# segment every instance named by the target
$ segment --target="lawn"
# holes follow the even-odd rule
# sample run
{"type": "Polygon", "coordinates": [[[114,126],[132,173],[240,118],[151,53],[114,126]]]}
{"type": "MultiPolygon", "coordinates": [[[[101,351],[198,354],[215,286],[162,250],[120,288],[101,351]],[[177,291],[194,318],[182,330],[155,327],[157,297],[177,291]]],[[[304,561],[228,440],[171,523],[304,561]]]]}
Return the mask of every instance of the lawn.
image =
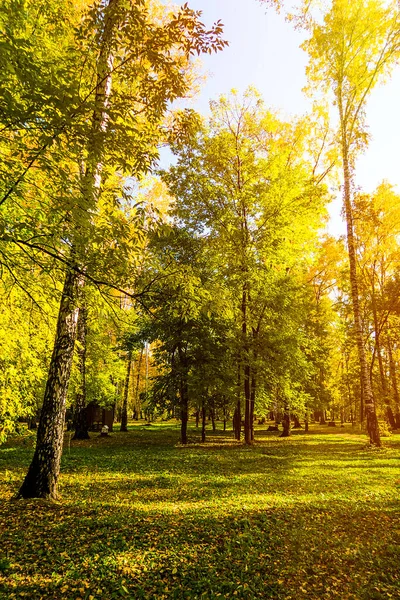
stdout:
{"type": "Polygon", "coordinates": [[[179,446],[177,423],[158,423],[148,427],[143,424],[133,424],[127,434],[116,432],[104,439],[93,433],[90,442],[70,442],[67,434],[62,465],[59,502],[12,500],[28,466],[34,438],[15,438],[0,448],[0,598],[108,600],[114,598],[181,599],[185,598],[362,599],[366,600],[400,598],[400,435],[385,438],[384,450],[367,449],[365,436],[353,432],[351,427],[331,429],[313,426],[310,433],[297,432],[288,440],[262,430],[257,431],[257,441],[252,449],[233,441],[229,433],[216,432],[205,445],[198,444],[199,433],[191,427],[188,447],[179,446]]]}

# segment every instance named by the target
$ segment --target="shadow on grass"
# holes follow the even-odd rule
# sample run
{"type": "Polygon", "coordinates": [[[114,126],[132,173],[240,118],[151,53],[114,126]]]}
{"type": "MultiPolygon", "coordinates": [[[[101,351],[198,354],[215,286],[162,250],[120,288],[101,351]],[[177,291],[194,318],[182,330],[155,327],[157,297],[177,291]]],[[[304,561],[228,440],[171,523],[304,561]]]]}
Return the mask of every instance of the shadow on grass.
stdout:
{"type": "MultiPolygon", "coordinates": [[[[115,433],[107,439],[93,436],[89,443],[68,441],[64,452],[61,482],[63,501],[57,504],[38,501],[6,501],[0,504],[0,598],[59,599],[166,598],[229,598],[356,599],[369,600],[400,597],[398,576],[400,513],[393,476],[399,455],[394,450],[366,451],[359,440],[341,436],[317,437],[295,436],[288,440],[266,437],[249,449],[218,433],[204,445],[176,446],[177,432],[165,426],[161,430],[135,428],[126,434],[115,433]]],[[[0,488],[4,496],[17,489],[33,449],[22,446],[5,452],[0,467],[9,474],[0,488]]]]}
{"type": "Polygon", "coordinates": [[[398,597],[399,538],[390,526],[394,524],[391,503],[368,507],[333,505],[321,506],[293,504],[284,508],[273,507],[263,510],[248,510],[238,507],[213,515],[202,512],[185,515],[179,512],[155,516],[144,509],[97,505],[91,508],[70,504],[52,504],[44,502],[22,501],[3,504],[0,515],[7,520],[7,528],[1,530],[1,547],[8,552],[9,564],[1,579],[3,598],[12,598],[13,593],[30,599],[95,598],[217,598],[219,593],[228,598],[355,598],[367,600],[381,598],[398,597]]]}

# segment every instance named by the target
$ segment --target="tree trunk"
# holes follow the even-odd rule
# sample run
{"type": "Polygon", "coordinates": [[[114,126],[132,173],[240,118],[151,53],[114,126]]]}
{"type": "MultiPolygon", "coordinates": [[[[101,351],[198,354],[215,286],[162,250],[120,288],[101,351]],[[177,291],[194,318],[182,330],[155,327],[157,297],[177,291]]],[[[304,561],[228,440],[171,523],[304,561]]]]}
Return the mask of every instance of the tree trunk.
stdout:
{"type": "Polygon", "coordinates": [[[300,429],[302,428],[301,424],[297,415],[293,415],[294,424],[293,427],[295,429],[300,429]]]}
{"type": "Polygon", "coordinates": [[[213,433],[217,432],[216,431],[216,425],[215,406],[215,401],[213,398],[212,403],[211,413],[212,429],[213,433]]]}
{"type": "Polygon", "coordinates": [[[283,430],[281,434],[280,433],[280,437],[289,437],[290,435],[290,411],[289,406],[285,401],[284,410],[284,414],[282,422],[283,430]]]}
{"type": "Polygon", "coordinates": [[[370,440],[370,443],[380,447],[381,443],[378,423],[372,389],[369,377],[368,368],[363,338],[358,286],[356,258],[356,249],[353,224],[353,215],[351,201],[351,173],[348,153],[347,136],[345,127],[342,104],[339,97],[339,106],[341,129],[341,138],[344,184],[343,191],[347,230],[347,242],[349,259],[350,275],[350,283],[353,311],[355,337],[358,351],[362,384],[364,396],[364,404],[366,412],[367,422],[367,428],[370,440]]]}
{"type": "Polygon", "coordinates": [[[199,426],[200,415],[200,411],[201,410],[197,409],[195,414],[196,422],[196,426],[195,424],[196,430],[199,426]]]}
{"type": "Polygon", "coordinates": [[[36,447],[33,458],[24,481],[18,493],[18,498],[42,498],[57,499],[57,486],[62,452],[66,398],[70,376],[76,334],[78,315],[77,301],[78,287],[82,280],[75,271],[67,271],[59,311],[54,346],[50,364],[38,429],[36,447]]]}
{"type": "Polygon", "coordinates": [[[378,361],[382,396],[386,410],[386,417],[389,424],[394,430],[396,427],[396,421],[390,405],[389,393],[385,371],[383,363],[380,335],[380,330],[377,311],[376,302],[374,280],[374,274],[373,273],[371,282],[372,290],[372,304],[374,325],[375,343],[375,348],[378,361]]]}
{"type": "Polygon", "coordinates": [[[244,388],[245,410],[244,428],[245,442],[247,445],[251,445],[252,441],[251,432],[251,380],[250,382],[251,372],[249,358],[249,351],[247,335],[247,292],[245,284],[243,287],[241,311],[242,309],[242,325],[244,370],[244,388]]]}
{"type": "Polygon", "coordinates": [[[400,397],[398,388],[396,372],[395,365],[393,358],[392,347],[390,337],[388,332],[387,337],[388,350],[389,360],[389,364],[393,393],[393,397],[396,408],[395,425],[395,429],[400,429],[400,397]]]}
{"type": "Polygon", "coordinates": [[[128,430],[127,423],[128,425],[128,401],[129,387],[130,375],[132,363],[132,352],[131,348],[128,352],[127,361],[127,366],[125,382],[124,389],[123,401],[121,413],[121,423],[120,432],[127,432],[128,430]]]}
{"type": "Polygon", "coordinates": [[[202,443],[205,443],[206,439],[206,410],[204,400],[202,402],[202,407],[201,412],[202,420],[201,439],[202,443]]]}
{"type": "Polygon", "coordinates": [[[237,401],[234,413],[233,419],[233,423],[234,435],[236,440],[240,441],[241,437],[241,365],[239,360],[238,365],[238,369],[237,392],[237,401]]]}
{"type": "Polygon", "coordinates": [[[252,370],[251,380],[250,403],[250,430],[251,442],[255,441],[254,440],[254,411],[256,391],[256,374],[254,370],[252,370]]]}
{"type": "Polygon", "coordinates": [[[135,402],[135,406],[139,416],[140,418],[142,410],[140,399],[140,395],[139,392],[140,386],[141,366],[142,366],[144,350],[142,346],[141,348],[138,362],[137,363],[137,367],[136,383],[134,400],[135,402]]]}
{"type": "Polygon", "coordinates": [[[308,433],[309,431],[309,410],[307,406],[306,405],[305,418],[305,433],[308,433]]]}
{"type": "Polygon", "coordinates": [[[74,410],[74,433],[73,440],[86,440],[90,438],[88,430],[88,425],[86,411],[86,333],[87,311],[83,303],[79,310],[77,325],[77,340],[79,343],[79,347],[77,348],[78,362],[78,366],[80,374],[80,385],[76,394],[74,410]]]}
{"type": "Polygon", "coordinates": [[[180,394],[181,414],[181,444],[187,444],[188,440],[187,435],[188,413],[188,387],[186,379],[184,376],[181,376],[180,394]]]}
{"type": "Polygon", "coordinates": [[[223,429],[224,433],[226,431],[227,417],[226,403],[226,399],[224,395],[223,400],[223,429]]]}

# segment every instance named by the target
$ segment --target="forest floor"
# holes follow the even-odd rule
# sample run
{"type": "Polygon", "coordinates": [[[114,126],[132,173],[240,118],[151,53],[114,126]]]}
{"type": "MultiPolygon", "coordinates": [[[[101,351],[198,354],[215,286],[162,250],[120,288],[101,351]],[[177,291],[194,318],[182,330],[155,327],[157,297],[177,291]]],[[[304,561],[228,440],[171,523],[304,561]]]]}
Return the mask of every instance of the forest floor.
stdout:
{"type": "Polygon", "coordinates": [[[178,424],[170,422],[146,426],[142,423],[131,425],[128,433],[115,432],[105,439],[93,433],[90,442],[70,442],[68,433],[62,463],[59,502],[12,500],[25,473],[32,453],[33,437],[14,438],[0,448],[0,599],[18,598],[56,600],[225,598],[300,599],[400,599],[400,434],[385,438],[384,450],[367,449],[365,435],[355,433],[350,426],[333,428],[312,426],[309,435],[297,430],[288,440],[259,428],[255,445],[249,448],[232,440],[230,432],[210,435],[206,444],[198,444],[199,432],[191,428],[189,446],[178,445],[178,424]]]}

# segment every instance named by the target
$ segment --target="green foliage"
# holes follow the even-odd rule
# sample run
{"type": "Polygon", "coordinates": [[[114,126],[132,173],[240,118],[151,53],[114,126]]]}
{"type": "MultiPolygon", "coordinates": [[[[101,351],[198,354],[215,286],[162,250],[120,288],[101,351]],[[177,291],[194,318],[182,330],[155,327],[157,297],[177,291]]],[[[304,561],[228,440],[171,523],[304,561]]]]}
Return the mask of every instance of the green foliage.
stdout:
{"type": "Polygon", "coordinates": [[[9,433],[14,430],[16,422],[19,417],[27,418],[36,415],[41,402],[45,384],[52,340],[54,333],[54,303],[43,295],[41,310],[15,285],[3,303],[0,312],[0,441],[4,441],[9,433]]]}

